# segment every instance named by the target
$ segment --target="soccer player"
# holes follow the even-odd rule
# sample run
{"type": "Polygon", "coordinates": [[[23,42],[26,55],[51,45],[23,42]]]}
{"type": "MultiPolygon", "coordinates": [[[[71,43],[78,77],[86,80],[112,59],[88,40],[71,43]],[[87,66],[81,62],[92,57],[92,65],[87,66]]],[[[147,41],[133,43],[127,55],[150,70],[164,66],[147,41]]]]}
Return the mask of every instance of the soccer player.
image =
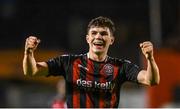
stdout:
{"type": "Polygon", "coordinates": [[[31,36],[26,39],[24,56],[23,63],[23,67],[24,75],[31,76],[64,76],[66,83],[66,98],[67,106],[72,108],[85,107],[90,107],[95,108],[102,107],[109,107],[113,108],[118,107],[120,96],[120,88],[124,82],[129,81],[144,85],[151,86],[159,84],[160,80],[159,70],[154,58],[153,53],[153,45],[150,41],[146,41],[140,44],[141,49],[147,61],[147,69],[142,70],[136,65],[127,60],[115,58],[111,57],[107,55],[108,51],[110,45],[112,45],[115,39],[114,34],[115,30],[114,23],[108,18],[100,16],[91,20],[88,25],[87,30],[86,40],[89,46],[89,51],[84,54],[75,55],[69,54],[61,55],[44,62],[36,62],[34,56],[34,52],[38,45],[40,41],[37,37],[31,36]]]}

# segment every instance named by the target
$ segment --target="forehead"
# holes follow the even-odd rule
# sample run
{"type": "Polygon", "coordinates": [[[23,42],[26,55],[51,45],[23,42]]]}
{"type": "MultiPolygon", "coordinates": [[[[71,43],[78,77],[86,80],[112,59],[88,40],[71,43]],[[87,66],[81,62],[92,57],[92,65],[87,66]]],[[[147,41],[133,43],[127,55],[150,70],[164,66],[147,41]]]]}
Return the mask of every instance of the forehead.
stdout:
{"type": "Polygon", "coordinates": [[[96,27],[91,27],[89,30],[89,32],[96,31],[100,32],[105,31],[109,33],[110,33],[110,29],[107,27],[98,27],[94,26],[96,27]]]}

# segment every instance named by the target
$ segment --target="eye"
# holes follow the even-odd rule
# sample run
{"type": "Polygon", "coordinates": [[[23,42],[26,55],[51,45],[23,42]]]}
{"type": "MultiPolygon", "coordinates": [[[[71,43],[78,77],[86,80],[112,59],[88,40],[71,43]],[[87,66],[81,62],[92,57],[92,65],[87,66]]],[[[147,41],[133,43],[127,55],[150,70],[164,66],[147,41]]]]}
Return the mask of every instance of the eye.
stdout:
{"type": "Polygon", "coordinates": [[[100,33],[102,36],[108,35],[109,34],[105,31],[104,31],[100,33]]]}
{"type": "Polygon", "coordinates": [[[98,33],[96,31],[92,31],[91,34],[92,35],[96,35],[98,33]]]}

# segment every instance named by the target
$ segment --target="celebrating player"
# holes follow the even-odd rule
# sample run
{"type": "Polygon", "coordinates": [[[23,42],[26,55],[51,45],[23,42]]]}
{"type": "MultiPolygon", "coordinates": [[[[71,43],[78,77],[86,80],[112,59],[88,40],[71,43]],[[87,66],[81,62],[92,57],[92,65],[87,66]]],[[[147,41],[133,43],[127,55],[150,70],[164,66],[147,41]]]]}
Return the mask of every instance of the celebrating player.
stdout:
{"type": "Polygon", "coordinates": [[[129,81],[134,82],[140,84],[151,86],[159,84],[160,80],[159,70],[154,58],[153,53],[153,45],[150,41],[146,41],[142,43],[140,43],[140,47],[146,59],[147,63],[147,69],[142,70],[136,65],[127,60],[110,57],[108,53],[109,46],[113,44],[115,39],[114,33],[115,31],[114,23],[108,18],[100,16],[91,20],[88,25],[87,30],[86,40],[89,46],[89,50],[86,54],[73,55],[71,54],[61,55],[44,62],[36,62],[34,56],[34,52],[38,45],[40,41],[37,37],[31,36],[26,39],[25,49],[23,63],[23,70],[25,75],[30,76],[63,76],[65,80],[66,84],[66,98],[67,106],[71,108],[86,107],[88,108],[109,107],[113,108],[118,106],[120,95],[120,89],[122,85],[125,81],[129,81]]]}

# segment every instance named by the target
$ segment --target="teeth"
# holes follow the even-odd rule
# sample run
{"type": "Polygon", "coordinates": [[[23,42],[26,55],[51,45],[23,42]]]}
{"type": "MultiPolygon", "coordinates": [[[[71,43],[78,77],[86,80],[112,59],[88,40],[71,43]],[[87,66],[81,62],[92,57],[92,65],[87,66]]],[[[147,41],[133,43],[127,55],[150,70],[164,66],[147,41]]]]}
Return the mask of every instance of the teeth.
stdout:
{"type": "Polygon", "coordinates": [[[104,44],[102,43],[93,43],[96,44],[104,44]]]}
{"type": "Polygon", "coordinates": [[[103,42],[94,42],[94,44],[103,44],[103,42]]]}

